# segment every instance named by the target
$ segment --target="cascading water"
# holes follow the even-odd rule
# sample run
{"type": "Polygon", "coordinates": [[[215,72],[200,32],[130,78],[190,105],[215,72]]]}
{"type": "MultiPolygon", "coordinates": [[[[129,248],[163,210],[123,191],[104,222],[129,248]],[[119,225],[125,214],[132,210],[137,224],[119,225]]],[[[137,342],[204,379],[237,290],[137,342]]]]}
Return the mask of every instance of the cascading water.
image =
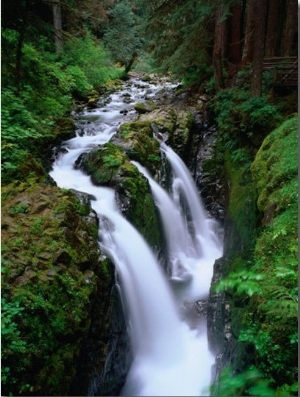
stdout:
{"type": "MultiPolygon", "coordinates": [[[[50,174],[60,187],[71,188],[91,194],[94,198],[92,205],[100,220],[99,235],[101,249],[112,259],[118,271],[125,294],[129,328],[134,358],[122,394],[130,396],[162,396],[207,395],[211,378],[211,369],[214,359],[208,348],[205,318],[197,319],[197,326],[193,326],[190,312],[190,308],[196,300],[207,298],[211,279],[214,260],[222,254],[220,244],[213,229],[214,222],[207,219],[198,197],[194,184],[185,166],[176,154],[163,143],[162,149],[171,164],[174,176],[173,181],[173,194],[167,194],[139,164],[134,163],[148,179],[163,221],[168,246],[169,258],[172,270],[171,282],[167,280],[155,256],[146,242],[130,223],[123,218],[115,204],[114,191],[108,188],[97,187],[92,184],[89,177],[74,168],[74,164],[79,155],[90,150],[93,146],[107,142],[116,131],[120,122],[124,117],[120,111],[130,111],[130,106],[122,100],[128,89],[111,96],[111,102],[102,108],[84,114],[78,122],[79,129],[76,137],[64,143],[65,153],[59,155],[50,174]],[[187,219],[180,206],[183,196],[190,211],[189,222],[193,224],[193,231],[189,230],[187,219]]],[[[133,84],[130,94],[137,101],[146,96],[146,89],[133,84]]],[[[152,86],[152,92],[151,96],[160,88],[152,86]]]]}

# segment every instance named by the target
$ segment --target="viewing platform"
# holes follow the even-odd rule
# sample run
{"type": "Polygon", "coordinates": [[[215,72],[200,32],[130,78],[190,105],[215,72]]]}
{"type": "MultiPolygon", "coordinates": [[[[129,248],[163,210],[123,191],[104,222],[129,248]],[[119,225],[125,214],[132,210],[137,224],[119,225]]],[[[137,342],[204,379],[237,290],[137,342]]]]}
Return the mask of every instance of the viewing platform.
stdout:
{"type": "Polygon", "coordinates": [[[298,57],[270,57],[268,58],[264,58],[263,63],[263,71],[267,71],[274,70],[274,87],[293,87],[298,85],[298,57]]]}

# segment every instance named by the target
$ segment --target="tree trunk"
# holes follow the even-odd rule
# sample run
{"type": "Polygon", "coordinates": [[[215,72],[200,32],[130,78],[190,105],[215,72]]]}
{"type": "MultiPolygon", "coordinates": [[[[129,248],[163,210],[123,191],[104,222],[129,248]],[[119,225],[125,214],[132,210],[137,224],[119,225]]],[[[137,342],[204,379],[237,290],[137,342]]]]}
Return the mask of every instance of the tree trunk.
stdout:
{"type": "Polygon", "coordinates": [[[276,55],[277,49],[277,45],[279,29],[278,30],[279,22],[279,1],[281,0],[270,0],[269,3],[268,12],[267,31],[265,47],[265,56],[268,57],[272,57],[276,55]]]}
{"type": "Polygon", "coordinates": [[[265,32],[266,18],[267,6],[268,0],[255,0],[254,2],[255,4],[254,11],[257,18],[255,27],[254,36],[253,66],[253,73],[251,83],[251,96],[261,96],[262,82],[262,71],[264,52],[265,32]]]}
{"type": "Polygon", "coordinates": [[[60,0],[53,0],[52,5],[53,15],[54,35],[56,54],[59,55],[62,51],[63,46],[62,33],[62,24],[61,5],[60,0]]]}
{"type": "Polygon", "coordinates": [[[25,23],[23,23],[21,28],[19,32],[19,36],[17,45],[16,56],[16,67],[15,82],[17,90],[18,96],[20,92],[21,68],[22,51],[23,43],[25,35],[25,31],[26,27],[25,28],[25,23]]]}
{"type": "Polygon", "coordinates": [[[219,5],[216,12],[215,19],[215,27],[214,42],[213,57],[213,61],[215,84],[215,88],[217,91],[225,87],[224,77],[223,72],[223,63],[225,52],[226,47],[227,29],[227,22],[222,20],[224,12],[224,5],[219,5]]]}
{"type": "Polygon", "coordinates": [[[25,36],[25,33],[27,25],[28,1],[23,2],[24,8],[19,10],[19,19],[20,27],[18,30],[19,34],[16,51],[15,77],[15,84],[17,89],[17,93],[19,96],[20,91],[21,69],[22,52],[23,44],[25,36]]]}
{"type": "Polygon", "coordinates": [[[254,4],[255,6],[255,0],[248,0],[247,4],[246,13],[246,24],[245,35],[243,51],[242,58],[242,63],[245,64],[252,62],[253,58],[253,54],[254,32],[254,24],[256,20],[255,9],[254,4]]]}
{"type": "Polygon", "coordinates": [[[240,4],[236,4],[231,7],[232,16],[230,20],[230,33],[229,56],[229,61],[235,64],[239,63],[241,59],[241,29],[242,9],[242,5],[240,4]]]}
{"type": "Polygon", "coordinates": [[[297,0],[288,0],[287,5],[285,24],[283,35],[282,46],[282,52],[283,56],[287,56],[292,55],[293,48],[295,36],[297,32],[298,22],[298,5],[297,0]]]}
{"type": "Polygon", "coordinates": [[[134,52],[130,60],[125,66],[125,72],[126,74],[129,73],[130,70],[134,62],[137,58],[137,52],[134,52]]]}

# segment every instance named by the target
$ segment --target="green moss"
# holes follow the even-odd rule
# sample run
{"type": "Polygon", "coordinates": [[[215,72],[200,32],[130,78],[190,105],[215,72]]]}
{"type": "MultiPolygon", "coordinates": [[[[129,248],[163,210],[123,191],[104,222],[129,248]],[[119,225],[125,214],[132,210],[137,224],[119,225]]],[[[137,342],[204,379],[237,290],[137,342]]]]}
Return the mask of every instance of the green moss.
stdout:
{"type": "Polygon", "coordinates": [[[146,101],[141,103],[136,103],[134,107],[134,108],[138,113],[142,113],[141,114],[150,112],[157,108],[157,107],[154,102],[150,101],[146,101]]]}
{"type": "Polygon", "coordinates": [[[87,335],[89,324],[91,297],[96,292],[99,276],[103,276],[103,282],[107,284],[107,277],[99,264],[99,247],[97,241],[96,222],[86,222],[84,217],[90,212],[81,204],[73,193],[53,186],[36,184],[35,186],[24,182],[9,185],[4,188],[2,202],[4,214],[2,218],[2,259],[3,263],[2,284],[2,315],[4,319],[2,330],[2,362],[5,369],[2,378],[2,384],[6,394],[23,395],[59,395],[66,394],[76,370],[76,365],[82,339],[87,335]]]}
{"type": "Polygon", "coordinates": [[[97,147],[87,154],[84,158],[82,164],[83,170],[88,173],[91,177],[92,181],[97,185],[112,185],[118,177],[120,170],[123,166],[127,169],[126,164],[124,164],[129,162],[127,157],[118,146],[110,143],[106,143],[105,145],[97,147]]]}
{"type": "Polygon", "coordinates": [[[137,229],[144,237],[151,246],[160,247],[162,246],[162,237],[158,214],[150,189],[147,179],[138,172],[134,178],[125,178],[120,184],[117,189],[117,193],[120,198],[129,198],[129,204],[123,211],[125,216],[137,229]]]}
{"type": "Polygon", "coordinates": [[[157,140],[153,136],[153,132],[150,121],[135,121],[137,122],[126,123],[120,126],[120,133],[122,137],[130,148],[127,153],[131,159],[138,161],[152,172],[155,173],[157,169],[161,164],[160,151],[160,146],[157,140]]]}
{"type": "MultiPolygon", "coordinates": [[[[285,187],[291,182],[292,184],[298,172],[298,157],[297,146],[298,132],[297,117],[293,117],[285,122],[278,128],[271,133],[264,141],[252,165],[252,171],[253,177],[256,182],[258,193],[258,208],[266,213],[271,207],[275,205],[274,212],[279,211],[279,207],[282,206],[279,196],[282,194],[281,189],[285,188],[284,195],[286,195],[288,188],[285,187]]],[[[290,193],[295,195],[295,191],[290,193]]]]}
{"type": "Polygon", "coordinates": [[[249,254],[254,244],[255,230],[256,226],[255,207],[256,194],[254,185],[251,179],[250,168],[250,163],[246,161],[233,162],[230,155],[229,150],[225,154],[225,164],[227,177],[230,181],[229,204],[228,210],[229,220],[232,224],[231,231],[231,235],[227,236],[229,249],[244,251],[244,254],[249,254]]]}
{"type": "Polygon", "coordinates": [[[251,168],[258,192],[258,208],[263,214],[263,226],[257,239],[255,245],[252,270],[256,273],[264,276],[259,283],[259,291],[251,299],[249,309],[249,316],[244,326],[244,330],[241,336],[241,340],[253,344],[255,351],[255,359],[257,367],[268,377],[272,380],[274,386],[280,390],[294,387],[297,377],[297,335],[298,313],[298,265],[297,254],[298,250],[297,239],[298,228],[297,169],[297,117],[293,118],[285,122],[265,139],[253,163],[251,168]]]}
{"type": "Polygon", "coordinates": [[[269,379],[276,394],[281,395],[285,389],[296,395],[297,365],[298,286],[297,235],[298,228],[297,165],[297,118],[293,117],[269,134],[262,143],[250,168],[248,162],[243,161],[244,155],[234,159],[232,155],[226,154],[226,171],[230,182],[229,215],[234,227],[230,227],[229,246],[231,255],[224,264],[229,271],[228,278],[219,283],[230,289],[228,296],[231,308],[232,329],[239,339],[238,350],[244,345],[244,352],[248,352],[246,362],[254,365],[262,374],[265,379],[269,379]],[[237,233],[243,237],[238,241],[231,236],[237,233]],[[257,217],[255,209],[255,197],[257,197],[257,217]],[[239,241],[238,252],[233,252],[239,241]],[[251,294],[246,290],[251,286],[251,294]],[[249,242],[245,241],[248,235],[249,242]]]}
{"type": "MultiPolygon", "coordinates": [[[[112,143],[108,143],[94,149],[83,158],[82,163],[83,169],[90,174],[92,179],[95,184],[109,186],[116,189],[117,199],[125,217],[132,223],[152,246],[162,247],[162,238],[161,229],[159,224],[157,210],[152,197],[148,181],[130,161],[128,156],[124,153],[120,147],[112,143]]],[[[126,134],[125,141],[130,142],[131,152],[131,157],[139,161],[145,166],[156,171],[156,164],[160,164],[159,149],[159,144],[152,136],[152,130],[149,122],[134,122],[121,126],[121,134],[126,134]]]]}

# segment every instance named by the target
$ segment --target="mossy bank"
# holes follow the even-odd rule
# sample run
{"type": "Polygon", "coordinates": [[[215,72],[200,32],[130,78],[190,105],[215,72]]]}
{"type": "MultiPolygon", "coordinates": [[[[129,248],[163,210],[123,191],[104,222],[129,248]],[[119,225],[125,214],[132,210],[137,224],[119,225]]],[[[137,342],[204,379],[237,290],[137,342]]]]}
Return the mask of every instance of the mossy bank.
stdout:
{"type": "Polygon", "coordinates": [[[81,342],[89,330],[91,304],[93,297],[101,286],[107,288],[108,274],[106,261],[100,259],[97,237],[97,219],[88,205],[82,205],[73,192],[62,190],[46,183],[40,183],[33,179],[23,182],[16,182],[2,188],[2,344],[2,390],[3,394],[26,395],[57,395],[66,394],[70,383],[75,373],[81,342]]]}

